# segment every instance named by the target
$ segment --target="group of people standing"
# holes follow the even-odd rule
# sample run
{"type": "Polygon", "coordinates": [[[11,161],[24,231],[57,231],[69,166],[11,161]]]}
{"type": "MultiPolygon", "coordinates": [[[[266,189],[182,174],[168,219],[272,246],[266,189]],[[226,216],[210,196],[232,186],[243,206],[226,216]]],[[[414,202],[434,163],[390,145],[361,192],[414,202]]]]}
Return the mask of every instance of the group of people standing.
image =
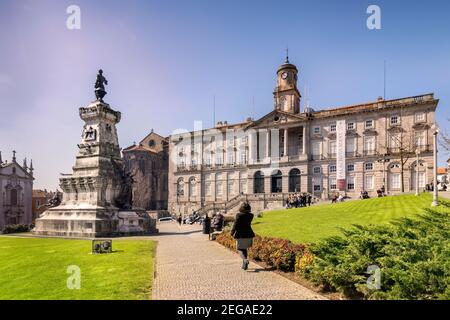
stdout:
{"type": "Polygon", "coordinates": [[[286,208],[296,208],[310,206],[312,203],[313,199],[311,194],[304,193],[300,194],[296,193],[297,194],[290,194],[286,200],[286,208]]]}

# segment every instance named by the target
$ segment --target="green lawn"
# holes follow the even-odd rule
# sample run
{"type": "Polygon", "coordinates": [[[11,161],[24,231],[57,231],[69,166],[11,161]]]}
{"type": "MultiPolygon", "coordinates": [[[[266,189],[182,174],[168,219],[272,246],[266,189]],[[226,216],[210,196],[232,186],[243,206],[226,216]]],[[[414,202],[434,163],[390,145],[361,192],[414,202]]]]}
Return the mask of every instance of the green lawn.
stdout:
{"type": "MultiPolygon", "coordinates": [[[[313,243],[332,235],[338,235],[341,233],[340,228],[347,228],[354,224],[359,224],[363,225],[388,223],[394,219],[407,216],[411,217],[416,214],[423,212],[423,208],[430,208],[432,199],[430,194],[422,194],[418,197],[411,195],[392,196],[381,198],[377,198],[362,200],[357,200],[334,204],[322,204],[306,208],[290,209],[284,209],[275,211],[265,212],[262,218],[255,218],[253,224],[253,228],[256,233],[263,236],[269,236],[289,239],[297,243],[313,243]]],[[[439,210],[446,210],[438,206],[439,210]]]]}
{"type": "Polygon", "coordinates": [[[91,241],[85,240],[71,240],[47,238],[19,238],[4,236],[0,236],[0,299],[143,299],[151,299],[151,292],[154,268],[155,242],[144,240],[113,240],[113,254],[91,254],[91,241]],[[72,275],[66,272],[69,265],[75,265],[79,267],[81,272],[81,284],[80,289],[67,289],[67,279],[72,275]]]}

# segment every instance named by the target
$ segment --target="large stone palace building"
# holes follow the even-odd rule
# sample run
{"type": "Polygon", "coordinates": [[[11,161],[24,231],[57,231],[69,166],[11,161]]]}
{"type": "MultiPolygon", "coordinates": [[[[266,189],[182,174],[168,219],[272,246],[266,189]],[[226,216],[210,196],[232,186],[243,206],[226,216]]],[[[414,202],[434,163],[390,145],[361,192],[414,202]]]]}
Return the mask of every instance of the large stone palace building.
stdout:
{"type": "Polygon", "coordinates": [[[25,158],[22,165],[18,164],[15,151],[13,151],[12,162],[3,161],[0,152],[0,232],[4,229],[5,226],[10,225],[21,224],[28,225],[32,223],[32,204],[33,174],[33,165],[31,161],[29,168],[25,158]]]}
{"type": "Polygon", "coordinates": [[[230,213],[235,211],[241,201],[248,200],[256,210],[283,206],[288,193],[305,192],[313,194],[316,198],[327,199],[337,192],[344,193],[353,198],[358,197],[363,190],[376,197],[376,191],[384,186],[385,192],[392,194],[415,190],[417,176],[420,189],[432,180],[433,152],[433,128],[438,101],[433,94],[428,94],[392,100],[384,100],[380,98],[373,102],[327,109],[316,111],[307,106],[300,110],[301,95],[297,87],[298,68],[287,60],[277,69],[277,82],[274,92],[274,110],[257,120],[251,119],[241,123],[233,124],[218,122],[215,128],[195,130],[191,132],[171,135],[169,141],[169,211],[174,214],[185,214],[200,209],[204,211],[225,210],[230,213]],[[343,143],[336,140],[339,136],[343,137],[343,143]],[[344,179],[338,177],[339,173],[344,175],[344,179]],[[339,162],[339,153],[343,158],[339,162]]]}

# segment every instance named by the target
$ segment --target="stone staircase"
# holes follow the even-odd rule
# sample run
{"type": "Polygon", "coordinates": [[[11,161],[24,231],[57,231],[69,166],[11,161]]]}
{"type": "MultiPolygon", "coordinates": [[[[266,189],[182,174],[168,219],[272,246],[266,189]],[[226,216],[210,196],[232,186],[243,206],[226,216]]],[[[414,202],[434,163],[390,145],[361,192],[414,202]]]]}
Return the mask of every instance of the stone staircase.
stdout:
{"type": "Polygon", "coordinates": [[[247,195],[240,194],[232,198],[225,202],[221,202],[211,203],[204,206],[203,207],[198,209],[197,212],[204,214],[213,211],[225,211],[225,213],[230,213],[234,209],[240,204],[244,201],[246,200],[247,195]]]}
{"type": "MultiPolygon", "coordinates": [[[[199,209],[196,211],[202,214],[215,212],[219,211],[223,211],[227,214],[234,214],[238,212],[239,206],[242,202],[246,201],[250,203],[254,212],[262,211],[267,210],[273,210],[280,209],[285,207],[285,202],[291,193],[272,193],[270,194],[241,194],[234,197],[225,202],[220,202],[210,203],[199,209]]],[[[315,198],[315,204],[322,202],[322,200],[318,198],[315,198]]]]}

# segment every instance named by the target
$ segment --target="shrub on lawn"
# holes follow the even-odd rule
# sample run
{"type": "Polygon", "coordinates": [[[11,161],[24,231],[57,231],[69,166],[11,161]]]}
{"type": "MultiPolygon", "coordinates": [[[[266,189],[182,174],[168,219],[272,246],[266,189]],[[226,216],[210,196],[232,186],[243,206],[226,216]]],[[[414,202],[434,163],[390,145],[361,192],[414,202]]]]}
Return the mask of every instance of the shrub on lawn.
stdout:
{"type": "Polygon", "coordinates": [[[2,229],[3,234],[19,233],[24,232],[28,232],[35,226],[31,225],[17,224],[12,224],[14,225],[9,225],[5,226],[3,230],[2,229]]]}
{"type": "Polygon", "coordinates": [[[295,267],[295,271],[301,274],[305,272],[308,267],[313,263],[314,257],[313,253],[311,252],[309,248],[305,248],[303,251],[303,255],[298,255],[296,256],[295,267]]]}
{"type": "MultiPolygon", "coordinates": [[[[262,261],[275,268],[283,271],[292,272],[295,270],[296,258],[301,257],[305,250],[305,246],[300,244],[295,244],[288,240],[275,238],[256,236],[253,241],[253,245],[249,251],[249,257],[257,261],[262,261]]],[[[236,248],[236,241],[229,232],[224,232],[216,237],[216,241],[228,248],[235,250],[236,248]]]]}
{"type": "Polygon", "coordinates": [[[325,289],[343,291],[347,296],[374,299],[450,299],[450,214],[427,210],[423,215],[419,215],[416,219],[402,218],[389,225],[383,226],[355,226],[351,229],[344,232],[344,237],[331,237],[311,248],[315,258],[309,266],[302,267],[300,262],[305,255],[297,260],[297,271],[302,275],[317,285],[322,285],[325,289]],[[369,277],[368,268],[371,264],[379,267],[381,272],[381,289],[368,288],[367,281],[369,277]]]}

